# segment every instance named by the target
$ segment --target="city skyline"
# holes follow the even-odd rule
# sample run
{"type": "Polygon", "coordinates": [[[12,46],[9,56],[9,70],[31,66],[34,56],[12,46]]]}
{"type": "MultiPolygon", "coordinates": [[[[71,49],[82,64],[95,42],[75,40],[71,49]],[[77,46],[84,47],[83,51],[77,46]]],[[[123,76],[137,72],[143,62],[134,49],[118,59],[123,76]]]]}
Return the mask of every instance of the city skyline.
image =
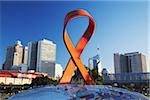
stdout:
{"type": "MultiPolygon", "coordinates": [[[[103,68],[107,68],[110,72],[114,72],[113,53],[119,52],[121,53],[134,52],[138,51],[144,53],[148,57],[148,38],[147,40],[148,33],[148,29],[147,25],[148,21],[148,6],[147,2],[99,2],[57,2],[1,2],[2,6],[2,25],[1,42],[1,49],[0,51],[2,55],[0,58],[0,66],[4,63],[6,51],[7,46],[14,44],[17,39],[22,41],[23,45],[27,45],[28,41],[37,41],[44,38],[51,40],[57,44],[56,53],[56,63],[62,64],[64,70],[66,66],[70,57],[70,56],[64,44],[63,39],[63,31],[62,33],[63,25],[63,21],[67,11],[71,11],[75,9],[84,9],[88,10],[95,20],[97,25],[96,30],[93,36],[85,48],[81,57],[82,60],[85,65],[88,65],[88,58],[95,56],[97,53],[96,49],[100,47],[100,57],[102,64],[103,68]],[[57,13],[53,13],[56,9],[57,13]],[[3,49],[2,47],[3,43],[3,49]]],[[[68,26],[68,33],[75,46],[79,39],[81,37],[87,26],[88,22],[86,18],[80,18],[71,21],[68,26]]],[[[148,58],[147,62],[148,64],[148,58]]],[[[148,69],[149,72],[149,66],[148,69]]]]}

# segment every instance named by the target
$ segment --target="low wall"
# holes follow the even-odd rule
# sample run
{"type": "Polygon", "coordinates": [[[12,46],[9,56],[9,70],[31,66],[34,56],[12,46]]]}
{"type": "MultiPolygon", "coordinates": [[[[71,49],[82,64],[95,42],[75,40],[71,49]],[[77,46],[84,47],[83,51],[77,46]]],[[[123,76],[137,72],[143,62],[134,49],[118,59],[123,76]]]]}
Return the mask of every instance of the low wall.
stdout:
{"type": "Polygon", "coordinates": [[[31,84],[32,80],[32,79],[18,78],[10,78],[0,77],[0,84],[9,85],[18,85],[31,84]]]}

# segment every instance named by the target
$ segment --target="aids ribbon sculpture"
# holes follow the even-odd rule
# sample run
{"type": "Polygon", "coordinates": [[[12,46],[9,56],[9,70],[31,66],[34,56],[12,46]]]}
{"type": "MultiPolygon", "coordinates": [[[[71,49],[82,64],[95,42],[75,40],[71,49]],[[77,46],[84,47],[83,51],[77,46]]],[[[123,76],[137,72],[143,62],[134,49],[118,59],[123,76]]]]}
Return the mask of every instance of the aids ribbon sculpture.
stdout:
{"type": "Polygon", "coordinates": [[[83,50],[93,34],[95,29],[96,25],[93,18],[90,15],[87,11],[83,10],[75,10],[70,12],[66,15],[65,19],[64,24],[63,34],[64,42],[71,56],[71,57],[67,65],[63,75],[59,83],[61,84],[65,84],[69,83],[72,77],[73,73],[75,69],[75,67],[78,67],[79,70],[84,79],[87,83],[87,84],[91,85],[95,84],[94,83],[90,76],[86,70],[86,69],[80,58],[80,56],[83,50]],[[68,35],[66,28],[68,22],[72,19],[79,17],[79,16],[83,16],[88,17],[89,20],[89,24],[86,30],[80,39],[76,46],[77,47],[74,47],[68,35]]]}

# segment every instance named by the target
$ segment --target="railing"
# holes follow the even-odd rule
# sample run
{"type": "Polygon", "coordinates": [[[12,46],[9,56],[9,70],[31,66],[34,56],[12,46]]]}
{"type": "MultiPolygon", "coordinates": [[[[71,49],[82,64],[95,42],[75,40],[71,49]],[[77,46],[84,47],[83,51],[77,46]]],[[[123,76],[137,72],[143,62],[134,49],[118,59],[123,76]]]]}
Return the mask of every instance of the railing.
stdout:
{"type": "Polygon", "coordinates": [[[125,83],[134,82],[132,83],[136,82],[134,83],[145,82],[149,82],[150,80],[150,73],[121,73],[117,74],[107,74],[103,75],[104,79],[104,82],[109,82],[107,83],[112,82],[116,82],[120,83],[121,82],[125,83]]]}

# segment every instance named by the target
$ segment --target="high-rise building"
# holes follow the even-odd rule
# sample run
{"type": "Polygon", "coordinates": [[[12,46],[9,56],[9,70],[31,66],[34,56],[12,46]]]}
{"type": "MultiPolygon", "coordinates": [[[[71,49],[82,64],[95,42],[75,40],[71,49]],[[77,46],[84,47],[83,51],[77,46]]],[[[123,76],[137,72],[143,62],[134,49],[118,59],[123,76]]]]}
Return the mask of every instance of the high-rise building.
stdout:
{"type": "Polygon", "coordinates": [[[121,54],[117,53],[115,54],[114,55],[114,63],[115,69],[115,73],[119,73],[130,72],[128,70],[127,61],[127,57],[121,54]]]}
{"type": "Polygon", "coordinates": [[[51,41],[44,39],[43,40],[36,42],[30,42],[28,45],[28,51],[29,49],[28,56],[28,65],[30,70],[34,70],[40,72],[47,73],[51,76],[49,77],[55,77],[55,71],[56,55],[56,44],[55,44],[51,41]]]}
{"type": "Polygon", "coordinates": [[[133,52],[131,53],[127,53],[123,54],[115,53],[114,56],[114,61],[115,73],[124,73],[131,72],[135,73],[142,72],[147,72],[147,67],[145,54],[144,56],[142,53],[137,52],[133,52]]]}
{"type": "Polygon", "coordinates": [[[99,55],[97,55],[93,57],[88,59],[88,66],[90,69],[94,69],[99,66],[97,65],[101,62],[100,61],[99,55]]]}
{"type": "Polygon", "coordinates": [[[51,41],[44,39],[40,41],[38,41],[38,45],[37,58],[37,65],[36,70],[40,72],[48,73],[51,77],[54,77],[55,73],[55,69],[56,57],[56,44],[55,44],[51,41]]]}
{"type": "Polygon", "coordinates": [[[26,64],[27,65],[28,53],[28,47],[26,45],[23,50],[23,64],[26,64]]]}
{"type": "Polygon", "coordinates": [[[28,45],[28,58],[27,65],[29,66],[29,70],[35,70],[36,71],[37,55],[37,49],[38,43],[36,42],[29,42],[28,45]]]}
{"type": "Polygon", "coordinates": [[[62,64],[56,64],[55,67],[55,78],[61,79],[59,78],[61,78],[63,73],[63,69],[61,65],[62,64]]]}
{"type": "Polygon", "coordinates": [[[89,68],[92,69],[96,68],[98,62],[97,59],[90,59],[88,63],[89,63],[89,68]]]}
{"type": "Polygon", "coordinates": [[[16,66],[20,64],[27,64],[27,56],[28,48],[24,46],[22,46],[21,41],[17,41],[15,45],[13,46],[9,46],[7,49],[6,55],[6,59],[4,65],[4,67],[3,68],[7,70],[7,69],[11,69],[12,66],[16,66]]]}

